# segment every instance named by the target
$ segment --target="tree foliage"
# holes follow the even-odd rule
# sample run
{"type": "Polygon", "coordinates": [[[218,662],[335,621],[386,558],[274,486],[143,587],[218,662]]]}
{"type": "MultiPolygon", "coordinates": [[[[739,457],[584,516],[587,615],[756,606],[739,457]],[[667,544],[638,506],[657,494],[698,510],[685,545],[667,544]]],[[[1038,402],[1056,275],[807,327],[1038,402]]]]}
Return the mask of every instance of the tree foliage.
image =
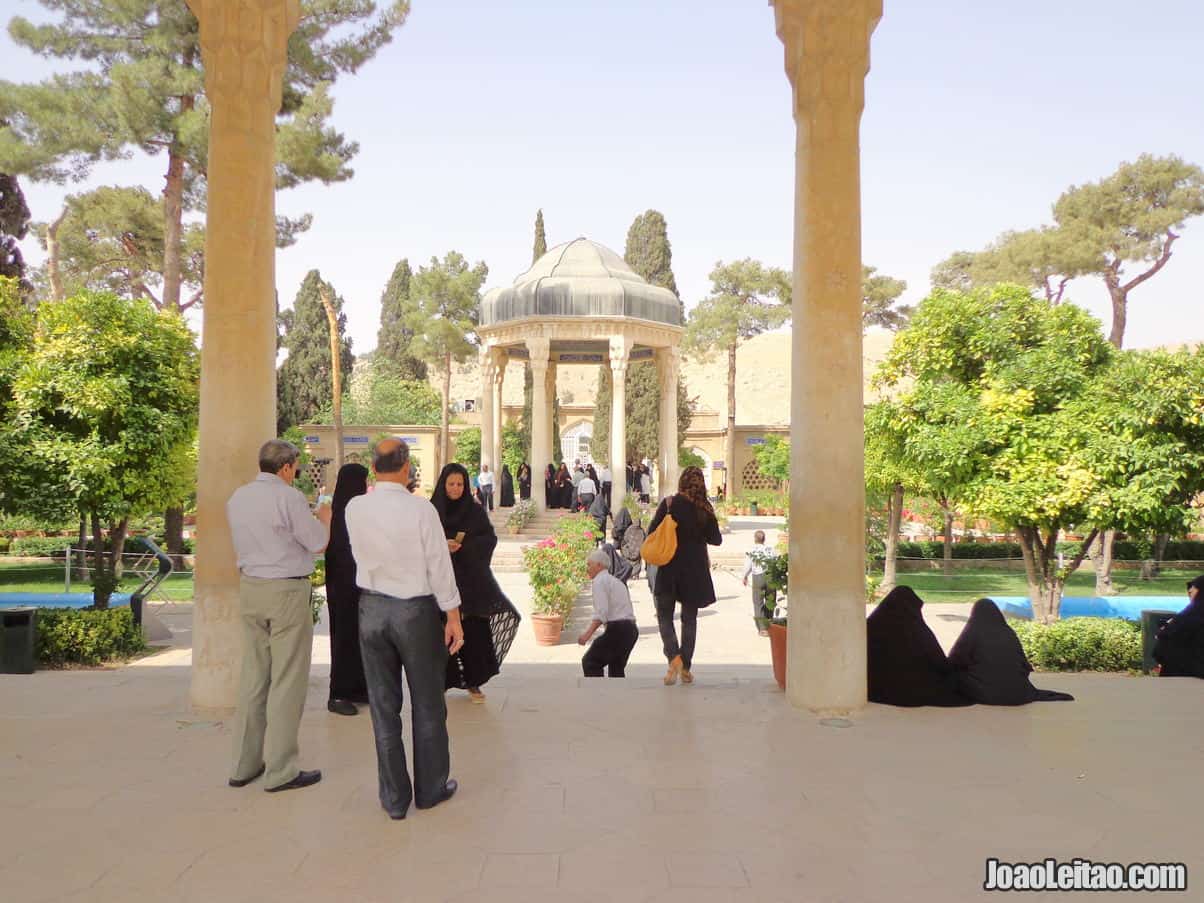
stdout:
{"type": "Polygon", "coordinates": [[[412,323],[416,310],[416,305],[410,294],[412,272],[408,259],[402,259],[395,266],[381,297],[381,319],[375,356],[378,363],[389,366],[398,378],[406,380],[426,380],[428,376],[427,363],[411,354],[411,346],[415,336],[412,323]]]}
{"type": "Polygon", "coordinates": [[[687,329],[687,342],[693,352],[705,358],[716,351],[734,348],[739,340],[745,340],[788,323],[791,313],[791,275],[784,270],[767,266],[748,258],[727,264],[719,261],[710,274],[712,293],[692,310],[687,329]]]}
{"type": "MultiPolygon", "coordinates": [[[[624,258],[628,265],[648,283],[671,291],[680,298],[672,268],[672,251],[667,232],[667,223],[663,214],[653,208],[635,218],[627,233],[624,258]]],[[[684,305],[681,305],[682,318],[684,321],[684,305]]]]}
{"type": "MultiPolygon", "coordinates": [[[[85,178],[96,162],[126,158],[134,151],[165,156],[163,306],[179,308],[184,211],[204,209],[209,107],[206,100],[198,22],[184,0],[124,0],[118,3],[97,3],[90,0],[40,0],[56,17],[40,25],[19,16],[10,20],[9,33],[14,43],[42,56],[83,62],[81,70],[56,74],[39,83],[0,82],[0,171],[58,183],[85,178]]],[[[329,125],[332,103],[328,88],[340,75],[355,72],[389,41],[408,13],[408,0],[387,3],[380,11],[371,0],[302,0],[300,24],[290,39],[277,130],[277,185],[283,189],[309,181],[335,182],[351,177],[349,163],[359,148],[329,125]]],[[[308,225],[308,217],[281,222],[280,239],[286,243],[308,225]]]]}
{"type": "MultiPolygon", "coordinates": [[[[390,363],[374,357],[356,360],[349,387],[343,398],[342,413],[344,423],[359,425],[435,425],[440,421],[440,395],[424,380],[406,380],[396,376],[390,363]]],[[[328,401],[314,418],[314,422],[328,424],[333,422],[332,406],[328,401]]]]}
{"type": "Polygon", "coordinates": [[[7,277],[23,282],[25,278],[25,265],[18,243],[27,235],[31,214],[16,176],[10,175],[0,172],[0,278],[7,277]]]}
{"type": "Polygon", "coordinates": [[[761,473],[781,483],[785,483],[790,480],[791,475],[790,464],[790,455],[791,445],[789,440],[775,435],[765,437],[765,442],[756,448],[755,457],[758,469],[761,473]]]}
{"type": "Polygon", "coordinates": [[[532,261],[533,263],[548,252],[542,208],[537,211],[534,230],[533,256],[532,261]]]}
{"type": "Polygon", "coordinates": [[[122,299],[110,294],[85,293],[39,308],[33,344],[13,379],[11,415],[0,440],[7,503],[25,512],[54,518],[75,511],[108,523],[113,547],[100,574],[116,575],[129,518],[183,503],[195,482],[195,439],[198,409],[199,360],[194,337],[177,314],[156,311],[148,301],[122,299]]]}
{"type": "Polygon", "coordinates": [[[863,330],[871,326],[879,326],[894,332],[905,325],[912,310],[911,306],[898,304],[898,300],[908,285],[905,281],[877,273],[876,268],[862,265],[862,320],[863,330]]]}
{"type": "Polygon", "coordinates": [[[482,449],[482,439],[480,427],[469,427],[457,434],[455,461],[463,465],[469,471],[470,475],[478,473],[480,468],[482,449]]]}
{"type": "MultiPolygon", "coordinates": [[[[331,404],[331,367],[330,328],[321,297],[322,286],[326,286],[338,315],[339,336],[345,336],[346,316],[343,312],[344,301],[328,283],[323,282],[317,269],[308,272],[299,289],[291,310],[282,311],[280,317],[284,330],[282,344],[289,355],[277,371],[277,409],[278,433],[282,434],[290,427],[312,421],[323,409],[331,404]]],[[[343,338],[341,346],[341,365],[343,372],[351,372],[353,364],[350,338],[343,338]]]]}
{"type": "Polygon", "coordinates": [[[1103,337],[1097,320],[1073,305],[1053,306],[1018,286],[1003,285],[964,293],[936,290],[919,306],[910,326],[899,334],[875,382],[898,391],[886,411],[891,417],[886,456],[897,455],[895,477],[918,473],[938,491],[1017,531],[1021,541],[1037,618],[1056,619],[1065,580],[1081,562],[1090,541],[1103,529],[1143,531],[1185,522],[1188,500],[1204,487],[1204,354],[1118,354],[1103,337]],[[1059,564],[1055,548],[1059,532],[1072,527],[1090,535],[1079,554],[1063,568],[1059,564]]]}

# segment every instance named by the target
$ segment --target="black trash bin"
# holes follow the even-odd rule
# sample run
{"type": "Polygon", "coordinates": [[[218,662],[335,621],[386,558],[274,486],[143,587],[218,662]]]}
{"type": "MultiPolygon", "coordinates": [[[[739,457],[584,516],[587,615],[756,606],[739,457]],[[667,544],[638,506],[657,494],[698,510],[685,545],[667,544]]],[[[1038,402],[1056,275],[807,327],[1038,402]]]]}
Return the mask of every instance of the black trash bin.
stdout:
{"type": "Polygon", "coordinates": [[[36,658],[36,620],[37,610],[33,607],[0,609],[0,673],[21,674],[31,674],[35,672],[36,658]]]}
{"type": "Polygon", "coordinates": [[[1157,663],[1153,656],[1154,647],[1158,632],[1164,624],[1176,615],[1178,611],[1156,610],[1143,610],[1141,614],[1143,673],[1150,674],[1157,665],[1157,663]]]}

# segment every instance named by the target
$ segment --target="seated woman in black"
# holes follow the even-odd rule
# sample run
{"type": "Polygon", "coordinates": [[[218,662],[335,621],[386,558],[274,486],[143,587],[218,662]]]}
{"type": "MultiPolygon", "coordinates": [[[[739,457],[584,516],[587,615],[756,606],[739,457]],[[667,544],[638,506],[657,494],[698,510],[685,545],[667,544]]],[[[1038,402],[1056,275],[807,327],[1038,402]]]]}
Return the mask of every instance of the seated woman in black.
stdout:
{"type": "Polygon", "coordinates": [[[1006,706],[1021,705],[1037,701],[1073,701],[1074,697],[1065,693],[1037,689],[1030,684],[1029,675],[1033,670],[1024,653],[1018,638],[992,600],[983,598],[974,603],[969,620],[949,653],[948,662],[953,667],[959,693],[980,704],[1006,706]]]}
{"type": "Polygon", "coordinates": [[[899,706],[965,706],[973,703],[957,692],[955,675],[934,634],[924,621],[921,612],[923,602],[911,588],[899,585],[885,597],[867,619],[867,661],[868,695],[870,701],[899,706]]]}
{"type": "Polygon", "coordinates": [[[1189,604],[1162,627],[1158,634],[1153,653],[1160,666],[1160,675],[1164,677],[1189,677],[1204,678],[1204,576],[1199,576],[1187,584],[1189,604]]]}

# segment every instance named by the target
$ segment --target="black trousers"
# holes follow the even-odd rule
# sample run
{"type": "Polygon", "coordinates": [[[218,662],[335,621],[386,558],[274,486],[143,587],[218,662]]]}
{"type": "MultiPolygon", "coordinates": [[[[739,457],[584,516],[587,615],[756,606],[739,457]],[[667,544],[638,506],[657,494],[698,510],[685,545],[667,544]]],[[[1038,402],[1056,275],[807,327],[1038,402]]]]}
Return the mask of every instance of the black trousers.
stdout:
{"type": "Polygon", "coordinates": [[[444,641],[443,619],[433,596],[402,599],[364,591],[360,601],[360,634],[378,762],[379,796],[382,807],[391,815],[404,815],[415,797],[419,806],[433,805],[442,798],[449,775],[450,761],[444,688],[448,654],[444,641]],[[402,674],[403,668],[411,696],[414,774],[413,785],[407,770],[402,735],[401,709],[403,702],[402,674]]]}
{"type": "Polygon", "coordinates": [[[691,669],[696,640],[698,607],[685,602],[681,603],[681,640],[679,644],[674,623],[674,614],[677,603],[672,595],[658,595],[654,597],[659,630],[662,640],[666,659],[670,661],[680,654],[685,670],[691,669]]]}
{"type": "Polygon", "coordinates": [[[482,499],[482,504],[487,510],[492,511],[494,507],[493,496],[493,486],[485,486],[480,488],[482,499]]]}
{"type": "Polygon", "coordinates": [[[584,677],[603,677],[605,669],[607,677],[616,678],[625,677],[625,666],[638,638],[638,629],[634,620],[621,620],[608,623],[602,635],[594,639],[582,659],[584,677]]]}
{"type": "Polygon", "coordinates": [[[613,496],[612,495],[612,489],[613,485],[612,482],[607,481],[602,483],[601,490],[607,500],[608,511],[611,508],[613,496]]]}

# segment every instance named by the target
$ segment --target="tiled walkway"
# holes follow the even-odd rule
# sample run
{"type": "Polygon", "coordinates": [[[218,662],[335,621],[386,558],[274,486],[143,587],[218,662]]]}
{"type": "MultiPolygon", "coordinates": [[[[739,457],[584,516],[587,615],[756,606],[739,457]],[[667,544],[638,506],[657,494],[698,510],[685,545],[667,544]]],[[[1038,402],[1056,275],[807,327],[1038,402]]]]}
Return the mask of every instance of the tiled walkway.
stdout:
{"type": "MultiPolygon", "coordinates": [[[[186,647],[124,669],[0,676],[0,898],[4,903],[178,901],[288,903],[303,901],[577,901],[731,903],[782,901],[963,901],[991,896],[980,891],[987,856],[1013,861],[1082,857],[1102,861],[1186,861],[1194,884],[1204,878],[1199,829],[1204,803],[1204,682],[1084,675],[1043,677],[1039,684],[1076,693],[1079,702],[1009,709],[903,710],[871,706],[846,726],[829,726],[791,708],[769,677],[768,650],[751,628],[737,581],[720,578],[721,603],[702,622],[697,685],[664,688],[654,636],[641,638],[626,682],[580,679],[578,646],[538,649],[526,628],[483,707],[454,692],[449,702],[457,796],[446,805],[392,823],[377,806],[370,721],[327,714],[325,636],[319,637],[302,739],[303,766],[323,768],[323,783],[303,791],[268,796],[258,784],[236,791],[225,786],[230,737],[224,726],[189,713],[186,647]]],[[[937,606],[929,615],[945,637],[956,629],[937,606]]],[[[646,633],[655,627],[646,598],[636,606],[646,633]]]]}

